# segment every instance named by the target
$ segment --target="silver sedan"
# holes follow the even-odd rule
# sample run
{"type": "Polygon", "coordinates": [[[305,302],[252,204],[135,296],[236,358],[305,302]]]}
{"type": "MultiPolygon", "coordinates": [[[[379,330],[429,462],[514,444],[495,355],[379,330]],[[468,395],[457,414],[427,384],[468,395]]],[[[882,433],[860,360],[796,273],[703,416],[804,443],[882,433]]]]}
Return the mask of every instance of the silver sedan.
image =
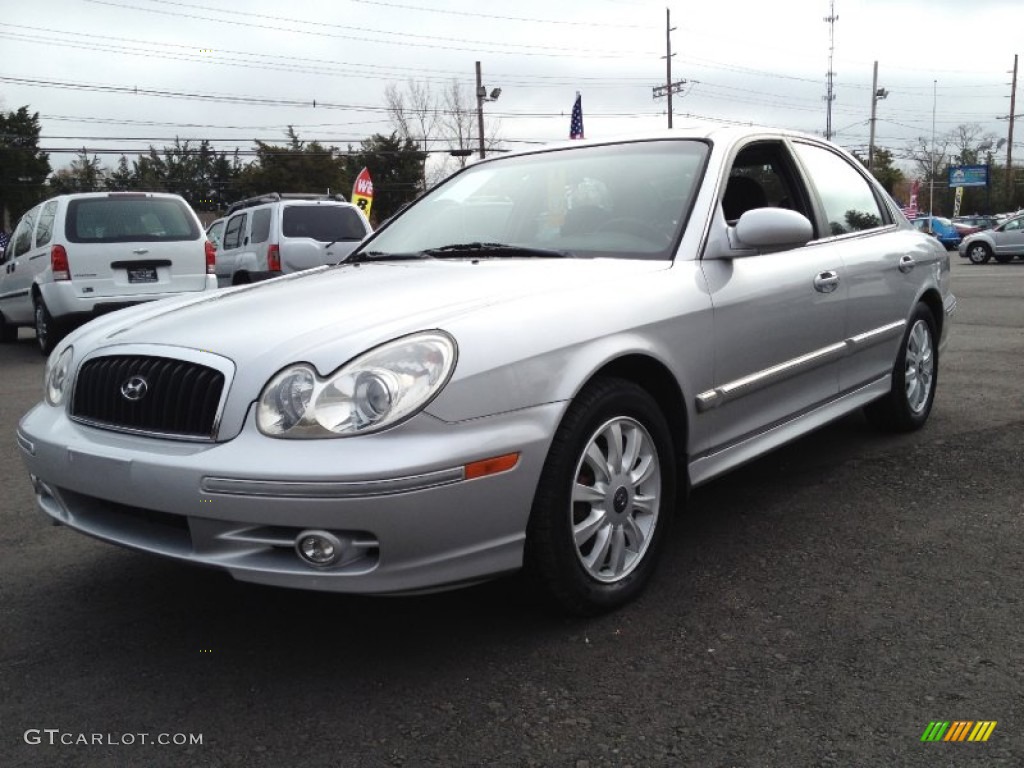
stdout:
{"type": "Polygon", "coordinates": [[[1008,263],[1015,257],[1024,258],[1024,215],[1009,219],[993,228],[972,234],[965,238],[959,246],[960,256],[968,258],[973,264],[984,264],[994,257],[998,263],[1008,263]]]}
{"type": "Polygon", "coordinates": [[[934,239],[916,231],[855,159],[815,137],[771,130],[699,126],[617,141],[578,141],[478,162],[452,176],[376,232],[346,262],[196,299],[175,299],[111,314],[81,328],[62,342],[47,362],[43,401],[22,418],[17,437],[42,511],[66,526],[119,545],[226,570],[238,580],[351,593],[405,593],[454,587],[522,569],[565,610],[581,613],[607,611],[633,598],[649,580],[687,490],[858,408],[883,429],[911,431],[926,424],[935,394],[940,352],[954,307],[947,252],[934,239]]]}

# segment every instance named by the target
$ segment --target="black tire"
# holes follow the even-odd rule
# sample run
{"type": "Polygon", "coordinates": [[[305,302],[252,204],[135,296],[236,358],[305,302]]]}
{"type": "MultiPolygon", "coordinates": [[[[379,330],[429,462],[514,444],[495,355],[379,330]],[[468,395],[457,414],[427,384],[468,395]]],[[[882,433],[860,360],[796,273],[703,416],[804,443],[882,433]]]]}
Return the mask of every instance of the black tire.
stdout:
{"type": "Polygon", "coordinates": [[[564,611],[580,615],[593,615],[619,607],[638,595],[652,576],[674,511],[676,483],[672,438],[660,408],[650,394],[632,382],[613,378],[597,378],[581,391],[569,407],[555,435],[541,475],[528,524],[524,564],[527,576],[564,611]],[[602,483],[597,474],[617,464],[620,471],[602,483]],[[628,468],[623,453],[632,453],[628,468]],[[598,454],[606,460],[603,464],[593,458],[598,454]]]}
{"type": "Polygon", "coordinates": [[[988,262],[992,255],[991,251],[988,246],[983,243],[971,243],[966,250],[968,259],[974,264],[984,264],[988,262]]]}
{"type": "Polygon", "coordinates": [[[2,314],[0,314],[0,343],[9,343],[16,342],[18,338],[18,327],[6,321],[2,314]]]}
{"type": "Polygon", "coordinates": [[[1011,254],[1002,253],[1002,254],[996,253],[994,257],[997,263],[1004,264],[1009,263],[1013,260],[1014,256],[1011,254]]]}
{"type": "Polygon", "coordinates": [[[866,406],[865,412],[870,422],[879,429],[892,432],[909,432],[922,428],[929,416],[934,400],[939,373],[938,339],[934,315],[925,304],[919,303],[910,319],[893,369],[890,392],[887,396],[866,406]]]}
{"type": "Polygon", "coordinates": [[[251,284],[252,280],[250,274],[246,271],[240,271],[233,274],[231,285],[234,286],[251,284]]]}
{"type": "Polygon", "coordinates": [[[47,356],[52,352],[63,336],[60,326],[54,320],[41,296],[36,296],[34,300],[34,323],[38,347],[43,355],[47,356]]]}

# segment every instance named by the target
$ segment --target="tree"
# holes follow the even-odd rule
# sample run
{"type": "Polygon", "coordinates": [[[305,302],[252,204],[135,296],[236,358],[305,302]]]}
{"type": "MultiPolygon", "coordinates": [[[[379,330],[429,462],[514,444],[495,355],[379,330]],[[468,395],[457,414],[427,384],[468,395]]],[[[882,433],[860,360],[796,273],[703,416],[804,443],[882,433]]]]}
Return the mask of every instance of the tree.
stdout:
{"type": "Polygon", "coordinates": [[[97,156],[89,157],[87,150],[83,147],[77,154],[69,168],[60,169],[53,174],[48,182],[51,194],[62,194],[99,191],[103,189],[106,173],[97,156]]]}
{"type": "Polygon", "coordinates": [[[25,212],[47,196],[45,182],[51,171],[48,155],[39,148],[40,125],[38,112],[29,115],[28,107],[24,106],[13,112],[0,113],[0,210],[3,220],[0,224],[6,229],[25,212]]]}
{"type": "MultiPolygon", "coordinates": [[[[894,153],[890,150],[876,146],[874,151],[872,175],[880,182],[885,190],[891,195],[895,194],[896,186],[904,180],[904,173],[894,165],[894,153]]],[[[867,158],[862,156],[858,153],[854,152],[855,157],[867,168],[867,158]]]]}
{"type": "MultiPolygon", "coordinates": [[[[386,86],[385,97],[393,129],[400,138],[420,145],[424,154],[424,164],[421,175],[421,190],[428,188],[467,163],[467,155],[453,157],[449,154],[454,150],[463,153],[476,150],[479,144],[477,107],[467,96],[458,79],[452,79],[439,95],[432,92],[429,85],[409,79],[403,91],[393,84],[386,86]]],[[[485,148],[490,149],[501,143],[498,137],[499,123],[489,118],[485,122],[485,148]]]]}
{"type": "Polygon", "coordinates": [[[129,166],[126,156],[122,155],[119,160],[117,168],[113,171],[107,173],[104,181],[107,191],[127,191],[134,188],[134,176],[132,170],[129,166]]]}
{"type": "Polygon", "coordinates": [[[426,155],[412,139],[399,137],[397,131],[388,136],[376,134],[362,142],[359,150],[350,149],[346,162],[350,176],[353,180],[361,168],[366,167],[369,171],[374,187],[373,219],[383,220],[390,217],[404,205],[414,199],[421,192],[422,170],[426,155]]]}
{"type": "Polygon", "coordinates": [[[257,160],[241,170],[238,179],[239,193],[241,197],[271,192],[287,193],[291,192],[348,193],[353,177],[349,174],[348,167],[337,148],[324,146],[315,141],[307,144],[300,139],[290,125],[287,132],[288,146],[279,146],[256,141],[257,160]]]}
{"type": "Polygon", "coordinates": [[[918,175],[922,180],[922,202],[927,201],[927,191],[933,181],[935,190],[934,211],[952,213],[954,194],[948,184],[949,165],[968,165],[985,164],[989,166],[989,187],[965,188],[960,210],[973,211],[1000,209],[1010,204],[1004,199],[1003,186],[999,179],[1005,179],[1005,169],[993,162],[992,148],[997,145],[997,137],[990,133],[985,133],[979,124],[962,124],[936,139],[934,143],[923,137],[908,149],[908,156],[915,164],[918,175]]]}

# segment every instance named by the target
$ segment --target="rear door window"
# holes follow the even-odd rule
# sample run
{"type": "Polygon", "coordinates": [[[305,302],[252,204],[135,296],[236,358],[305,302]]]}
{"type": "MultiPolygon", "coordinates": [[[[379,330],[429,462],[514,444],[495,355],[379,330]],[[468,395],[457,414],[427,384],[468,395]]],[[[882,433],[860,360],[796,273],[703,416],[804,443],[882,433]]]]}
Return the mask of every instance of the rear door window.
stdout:
{"type": "Polygon", "coordinates": [[[200,237],[200,230],[191,212],[183,201],[171,198],[154,198],[145,196],[112,195],[108,197],[83,198],[70,201],[67,209],[66,232],[68,241],[79,243],[146,242],[182,241],[195,240],[200,237]]]}
{"type": "Polygon", "coordinates": [[[831,234],[835,236],[877,228],[889,223],[890,219],[882,209],[867,180],[845,158],[821,147],[796,142],[795,148],[819,194],[831,234]]]}
{"type": "Polygon", "coordinates": [[[39,211],[38,207],[28,212],[21,220],[12,236],[10,244],[8,248],[8,256],[13,259],[26,253],[32,248],[32,235],[39,211]]]}
{"type": "Polygon", "coordinates": [[[284,208],[282,227],[282,236],[294,238],[310,238],[323,242],[354,241],[362,240],[367,233],[362,219],[355,209],[336,205],[325,206],[315,205],[291,205],[284,208]]]}
{"type": "Polygon", "coordinates": [[[225,250],[240,247],[244,236],[247,214],[241,213],[231,218],[226,225],[223,240],[223,247],[225,250]]]}

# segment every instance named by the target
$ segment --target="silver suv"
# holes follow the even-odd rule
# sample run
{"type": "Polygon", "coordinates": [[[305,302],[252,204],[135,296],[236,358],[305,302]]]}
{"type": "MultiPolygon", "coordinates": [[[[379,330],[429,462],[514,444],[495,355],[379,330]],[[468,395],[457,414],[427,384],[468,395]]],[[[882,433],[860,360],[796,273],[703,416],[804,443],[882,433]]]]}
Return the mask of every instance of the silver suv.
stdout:
{"type": "Polygon", "coordinates": [[[215,252],[193,210],[179,195],[137,192],[65,194],[40,203],[21,218],[0,261],[0,341],[15,341],[19,326],[34,326],[40,350],[46,355],[68,331],[95,316],[132,305],[183,293],[216,289],[214,270],[215,252]]]}
{"type": "Polygon", "coordinates": [[[334,197],[318,195],[272,193],[236,202],[228,209],[217,257],[217,275],[220,286],[243,284],[341,261],[372,231],[369,222],[357,206],[334,197]]]}

